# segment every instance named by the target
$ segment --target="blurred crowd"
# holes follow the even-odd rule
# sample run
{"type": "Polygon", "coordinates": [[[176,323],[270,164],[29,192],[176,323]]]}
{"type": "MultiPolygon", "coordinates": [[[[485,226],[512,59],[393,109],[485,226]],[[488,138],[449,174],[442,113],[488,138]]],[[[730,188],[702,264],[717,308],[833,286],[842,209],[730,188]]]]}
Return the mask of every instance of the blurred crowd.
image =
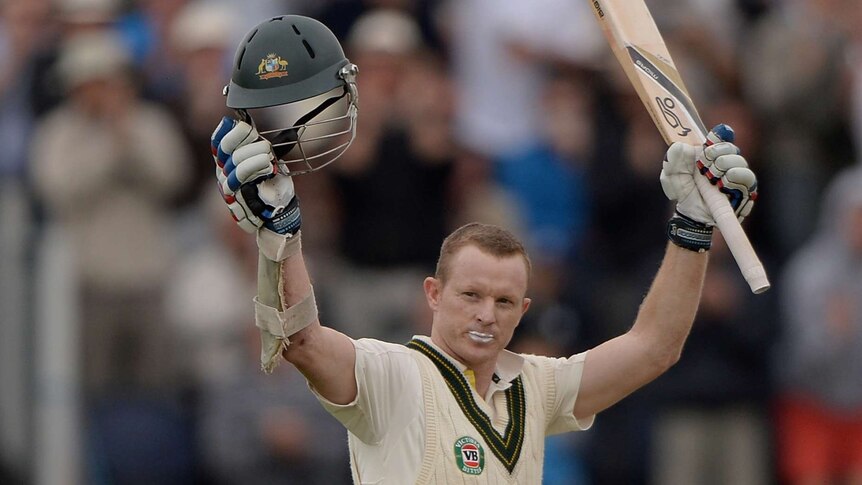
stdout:
{"type": "MultiPolygon", "coordinates": [[[[512,344],[513,350],[557,356],[582,351],[629,329],[665,247],[664,225],[671,211],[657,180],[665,146],[613,57],[586,1],[548,0],[0,0],[0,484],[346,484],[350,481],[345,431],[316,403],[300,374],[285,364],[270,377],[260,373],[251,297],[255,291],[257,252],[254,239],[235,227],[216,190],[208,137],[227,110],[222,95],[237,43],[253,25],[276,14],[297,13],[319,18],[339,36],[351,61],[360,66],[358,137],[348,153],[325,170],[295,179],[303,206],[305,246],[323,322],[352,336],[404,341],[430,324],[420,281],[433,270],[443,236],[465,221],[503,224],[524,238],[533,259],[532,305],[512,344]]],[[[647,0],[705,121],[733,125],[739,146],[760,178],[760,199],[745,226],[773,281],[772,291],[752,296],[717,232],[700,312],[680,362],[657,381],[600,415],[591,431],[548,439],[545,484],[862,484],[862,2],[855,0],[647,0]]]]}

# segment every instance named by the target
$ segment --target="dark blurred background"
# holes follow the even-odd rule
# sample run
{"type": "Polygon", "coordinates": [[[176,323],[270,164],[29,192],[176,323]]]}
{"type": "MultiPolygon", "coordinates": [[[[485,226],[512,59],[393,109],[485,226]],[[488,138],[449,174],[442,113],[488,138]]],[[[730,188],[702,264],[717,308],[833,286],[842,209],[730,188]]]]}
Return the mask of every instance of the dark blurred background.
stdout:
{"type": "MultiPolygon", "coordinates": [[[[602,38],[586,0],[0,0],[0,484],[348,484],[349,469],[344,430],[318,406],[300,375],[284,364],[271,377],[260,373],[252,306],[257,256],[253,239],[235,227],[216,191],[208,137],[226,111],[221,93],[237,43],[248,29],[272,15],[295,13],[314,16],[331,27],[361,70],[358,138],[349,152],[326,170],[295,180],[303,204],[305,248],[324,322],[351,335],[401,341],[429,330],[420,281],[432,271],[443,236],[462,223],[476,220],[504,225],[524,237],[536,268],[530,292],[534,302],[511,348],[553,356],[580,352],[629,329],[662,255],[664,224],[671,210],[657,177],[665,146],[602,38]]],[[[857,0],[647,0],[706,123],[728,122],[760,181],[760,199],[745,226],[772,280],[773,290],[754,298],[718,236],[696,325],[679,364],[658,380],[600,415],[591,431],[548,438],[544,484],[791,484],[862,483],[862,154],[862,3],[857,0]]]]}

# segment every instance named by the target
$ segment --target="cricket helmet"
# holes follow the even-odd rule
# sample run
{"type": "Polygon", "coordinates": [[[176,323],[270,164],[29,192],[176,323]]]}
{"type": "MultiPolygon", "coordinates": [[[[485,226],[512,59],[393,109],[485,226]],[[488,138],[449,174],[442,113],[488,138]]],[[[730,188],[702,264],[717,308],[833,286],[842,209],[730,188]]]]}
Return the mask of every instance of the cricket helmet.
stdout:
{"type": "Polygon", "coordinates": [[[286,15],[272,18],[257,25],[247,33],[236,52],[231,80],[224,90],[227,107],[235,109],[240,117],[255,126],[260,135],[271,142],[282,173],[294,175],[315,171],[332,162],[345,152],[355,137],[358,108],[358,95],[355,79],[359,69],[347,59],[337,38],[325,25],[311,18],[295,15],[286,15]]]}

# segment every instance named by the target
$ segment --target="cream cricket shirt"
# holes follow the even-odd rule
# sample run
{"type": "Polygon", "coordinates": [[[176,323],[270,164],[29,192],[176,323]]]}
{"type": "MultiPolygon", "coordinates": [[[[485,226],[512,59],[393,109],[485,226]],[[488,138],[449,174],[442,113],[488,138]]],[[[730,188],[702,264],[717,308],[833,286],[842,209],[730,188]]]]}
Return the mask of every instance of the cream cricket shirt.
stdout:
{"type": "Polygon", "coordinates": [[[485,397],[478,396],[465,375],[465,366],[447,356],[426,337],[418,336],[406,346],[369,339],[353,340],[356,351],[355,375],[358,391],[356,399],[347,405],[336,405],[315,393],[325,408],[347,428],[354,482],[358,484],[463,483],[540,483],[545,435],[589,429],[595,417],[579,422],[574,418],[573,411],[579,388],[586,352],[567,358],[552,358],[503,352],[498,360],[495,376],[485,397]]]}

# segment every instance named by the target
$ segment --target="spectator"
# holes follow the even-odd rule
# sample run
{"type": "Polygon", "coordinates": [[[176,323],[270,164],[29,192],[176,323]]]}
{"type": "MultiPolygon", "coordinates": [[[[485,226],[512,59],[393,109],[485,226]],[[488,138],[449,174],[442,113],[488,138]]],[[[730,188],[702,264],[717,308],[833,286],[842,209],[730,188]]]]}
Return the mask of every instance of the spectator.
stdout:
{"type": "Polygon", "coordinates": [[[547,0],[526,2],[514,0],[457,0],[450,2],[444,27],[450,31],[453,72],[458,98],[456,117],[458,140],[463,146],[492,161],[503,155],[531,145],[541,136],[541,92],[549,63],[589,65],[604,44],[587,3],[562,0],[547,0]]]}
{"type": "Polygon", "coordinates": [[[139,64],[142,92],[146,98],[160,102],[172,102],[177,94],[181,92],[181,66],[184,59],[179,58],[170,47],[171,27],[188,0],[133,0],[131,9],[119,19],[118,28],[131,49],[131,55],[139,64]]]}
{"type": "Polygon", "coordinates": [[[822,204],[820,224],[812,239],[793,256],[780,280],[781,315],[785,334],[775,360],[781,386],[781,399],[778,407],[777,422],[780,468],[784,479],[793,484],[862,483],[862,346],[862,195],[862,168],[854,167],[843,172],[831,183],[822,204]]]}
{"type": "Polygon", "coordinates": [[[756,297],[750,292],[723,240],[718,236],[713,239],[710,267],[707,272],[701,304],[684,352],[678,364],[655,382],[656,414],[652,435],[652,484],[700,483],[766,485],[770,483],[770,435],[766,419],[767,405],[772,396],[768,356],[775,328],[764,299],[756,297]]]}
{"type": "Polygon", "coordinates": [[[436,50],[440,46],[437,30],[434,25],[435,9],[440,1],[436,0],[305,0],[305,3],[313,4],[313,16],[331,28],[332,32],[340,39],[347,39],[356,22],[367,13],[376,10],[393,10],[409,15],[419,29],[424,43],[436,50]]]}
{"type": "MultiPolygon", "coordinates": [[[[642,295],[649,287],[653,265],[645,263],[660,254],[664,244],[660,235],[655,230],[672,210],[665,202],[655,197],[654,180],[655,160],[661,158],[665,147],[648,115],[634,95],[609,98],[608,105],[599,117],[596,163],[592,165],[589,177],[591,194],[591,223],[585,250],[575,254],[567,266],[562,286],[567,306],[575,308],[582,319],[580,337],[576,342],[579,350],[587,349],[630,328],[629,315],[638,309],[642,295]],[[631,207],[637,207],[637,216],[632,218],[631,207]],[[616,117],[626,114],[626,124],[616,117]]],[[[606,411],[601,432],[591,436],[585,450],[591,478],[598,483],[624,483],[634,485],[644,483],[648,474],[649,422],[651,418],[648,397],[649,389],[635,394],[606,411]],[[620,461],[617,456],[627,456],[626,460],[620,461]]]]}
{"type": "Polygon", "coordinates": [[[333,167],[341,221],[339,246],[346,264],[339,273],[336,285],[332,286],[336,325],[358,334],[406,341],[412,333],[405,321],[411,321],[415,308],[423,302],[420,289],[409,283],[432,269],[447,228],[447,203],[454,159],[454,146],[451,134],[451,95],[449,83],[436,59],[423,53],[420,34],[414,21],[408,15],[392,10],[371,11],[357,21],[348,39],[347,47],[351,59],[361,66],[362,115],[359,119],[358,134],[350,150],[333,167]],[[367,328],[365,322],[375,322],[375,328],[367,328]],[[346,325],[364,325],[360,328],[351,328],[346,325]]]}
{"type": "Polygon", "coordinates": [[[742,85],[747,101],[761,121],[764,147],[760,174],[771,186],[769,201],[776,208],[769,211],[764,220],[769,226],[777,256],[782,262],[800,246],[815,229],[817,201],[828,180],[841,169],[853,161],[849,114],[850,102],[845,64],[848,44],[843,21],[859,11],[858,2],[847,2],[848,9],[842,8],[844,0],[801,0],[779,3],[749,31],[745,48],[740,50],[742,85]],[[792,64],[784,61],[789,58],[796,59],[792,64]]]}
{"type": "Polygon", "coordinates": [[[544,114],[541,135],[533,142],[502,156],[496,165],[497,179],[502,187],[513,195],[525,220],[526,243],[536,264],[558,268],[568,255],[579,248],[589,226],[590,196],[587,179],[594,148],[593,110],[591,104],[592,91],[588,83],[582,78],[560,75],[549,81],[544,90],[541,106],[544,114]]]}
{"type": "Polygon", "coordinates": [[[32,418],[32,387],[28,379],[31,375],[32,346],[28,342],[33,326],[32,288],[34,271],[32,246],[39,224],[35,218],[31,187],[27,180],[29,144],[35,122],[34,86],[40,67],[34,62],[38,52],[46,48],[52,37],[53,25],[50,14],[50,3],[46,0],[27,2],[0,0],[0,146],[5,147],[0,153],[0,316],[0,361],[0,483],[23,483],[25,474],[24,464],[31,455],[28,445],[33,434],[27,425],[32,418]]]}
{"type": "MultiPolygon", "coordinates": [[[[32,78],[30,82],[30,101],[37,117],[41,118],[63,101],[66,94],[59,71],[58,62],[64,44],[79,35],[113,29],[120,12],[119,0],[52,0],[54,15],[40,27],[36,29],[48,42],[41,45],[35,43],[34,58],[32,62],[32,78]]],[[[37,4],[42,0],[37,0],[37,4]]]]}
{"type": "Polygon", "coordinates": [[[61,225],[73,238],[82,303],[84,373],[87,397],[96,398],[122,389],[164,391],[172,383],[172,336],[162,313],[161,287],[173,260],[170,227],[172,213],[165,208],[187,178],[188,151],[178,133],[177,123],[161,108],[140,100],[135,90],[130,57],[116,37],[106,32],[77,35],[65,44],[59,67],[69,98],[41,122],[33,139],[33,180],[40,200],[45,204],[49,217],[61,225]]]}
{"type": "Polygon", "coordinates": [[[235,28],[235,9],[222,4],[213,4],[207,0],[197,0],[184,6],[173,21],[170,30],[170,48],[179,59],[180,81],[178,91],[170,100],[168,106],[182,127],[182,132],[192,152],[191,161],[193,185],[178,202],[185,206],[193,205],[200,198],[204,185],[208,190],[212,174],[212,157],[209,147],[212,119],[219,119],[231,111],[225,106],[222,90],[229,73],[234,54],[233,44],[228,33],[235,28]]]}
{"type": "Polygon", "coordinates": [[[28,144],[37,112],[34,96],[35,87],[41,68],[35,61],[38,54],[47,49],[53,39],[54,26],[50,16],[50,2],[46,0],[36,0],[29,2],[19,2],[4,0],[0,2],[0,142],[5,147],[0,156],[0,177],[24,177],[27,170],[28,144]]]}
{"type": "Polygon", "coordinates": [[[255,282],[258,259],[254,246],[226,214],[218,194],[207,193],[192,207],[200,223],[189,229],[189,239],[198,242],[184,252],[167,283],[167,311],[171,322],[175,325],[179,340],[178,350],[186,386],[196,398],[201,389],[213,387],[235,379],[245,368],[248,350],[244,337],[244,328],[254,323],[246,316],[254,310],[251,302],[254,292],[248,287],[255,282]],[[248,305],[237,305],[235,301],[247,301],[248,305]]]}
{"type": "Polygon", "coordinates": [[[258,361],[260,345],[258,332],[254,326],[245,326],[245,331],[240,343],[244,344],[245,352],[241,371],[220,384],[207,386],[201,402],[202,425],[199,437],[206,464],[215,485],[251,484],[256,483],[271,485],[337,485],[350,483],[349,468],[342,465],[348,461],[347,445],[341,425],[322,408],[304,384],[302,375],[293,366],[280,366],[271,377],[260,372],[258,361]]]}
{"type": "Polygon", "coordinates": [[[852,116],[856,160],[862,160],[862,10],[855,8],[851,11],[856,15],[850,14],[850,30],[853,44],[848,53],[847,66],[851,78],[852,116]]]}

